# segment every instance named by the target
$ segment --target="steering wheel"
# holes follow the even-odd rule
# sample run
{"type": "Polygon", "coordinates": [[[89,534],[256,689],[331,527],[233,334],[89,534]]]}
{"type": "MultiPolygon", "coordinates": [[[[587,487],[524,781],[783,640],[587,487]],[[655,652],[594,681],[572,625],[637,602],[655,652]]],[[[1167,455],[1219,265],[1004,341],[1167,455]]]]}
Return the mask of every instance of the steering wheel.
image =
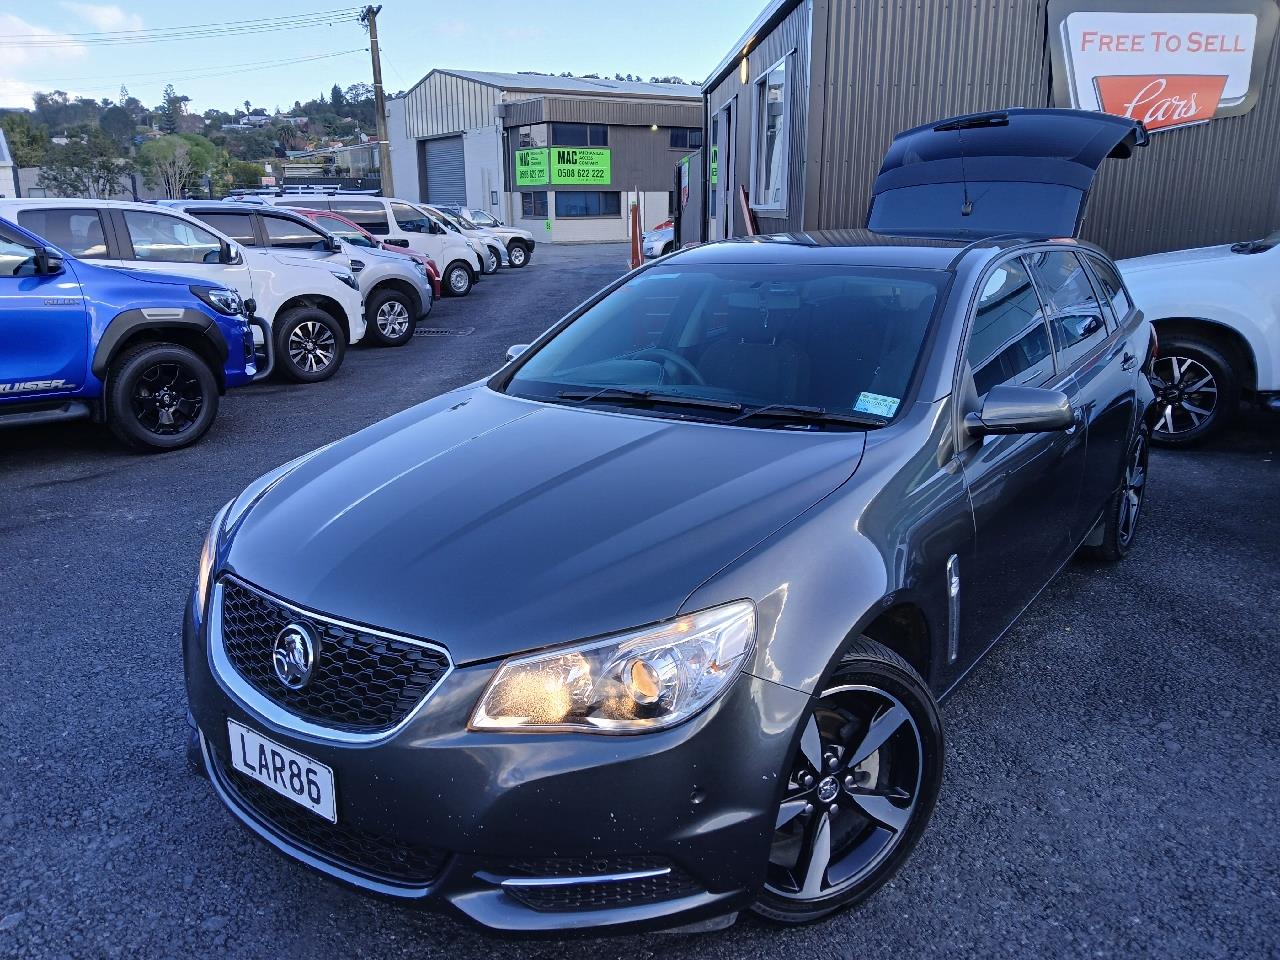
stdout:
{"type": "Polygon", "coordinates": [[[662,363],[664,371],[668,370],[667,365],[668,363],[677,368],[687,376],[690,382],[700,385],[706,385],[705,379],[694,365],[684,357],[673,351],[652,346],[633,355],[633,359],[655,359],[662,363]]]}

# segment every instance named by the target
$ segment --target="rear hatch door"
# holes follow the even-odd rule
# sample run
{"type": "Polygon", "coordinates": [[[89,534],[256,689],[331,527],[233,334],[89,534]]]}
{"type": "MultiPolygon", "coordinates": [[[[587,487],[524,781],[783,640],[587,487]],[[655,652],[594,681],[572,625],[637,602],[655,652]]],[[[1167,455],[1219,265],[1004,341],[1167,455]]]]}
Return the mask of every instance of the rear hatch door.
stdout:
{"type": "Polygon", "coordinates": [[[867,227],[879,233],[906,236],[969,239],[1005,234],[1036,237],[1078,237],[1091,187],[1100,164],[1107,158],[1126,158],[1149,139],[1141,122],[1098,112],[1057,109],[1010,109],[956,117],[904,131],[894,138],[876,178],[867,227]]]}

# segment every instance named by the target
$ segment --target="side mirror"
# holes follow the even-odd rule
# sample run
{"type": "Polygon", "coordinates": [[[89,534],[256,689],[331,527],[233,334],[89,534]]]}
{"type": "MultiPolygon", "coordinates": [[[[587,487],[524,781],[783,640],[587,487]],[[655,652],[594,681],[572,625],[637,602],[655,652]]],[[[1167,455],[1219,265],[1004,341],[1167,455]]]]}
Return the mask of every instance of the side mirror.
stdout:
{"type": "Polygon", "coordinates": [[[383,241],[386,245],[398,247],[407,248],[410,246],[409,240],[405,238],[388,238],[383,241]]]}
{"type": "Polygon", "coordinates": [[[506,354],[506,358],[507,362],[513,361],[527,351],[530,345],[528,344],[516,344],[509,347],[506,354]]]}
{"type": "Polygon", "coordinates": [[[428,221],[429,225],[429,232],[436,235],[443,234],[447,232],[445,227],[435,221],[428,221]]]}
{"type": "Polygon", "coordinates": [[[1048,432],[1068,429],[1075,424],[1075,415],[1067,395],[1061,391],[1010,385],[999,385],[991,389],[984,400],[980,412],[967,414],[964,421],[965,431],[972,437],[1048,432]]]}
{"type": "Polygon", "coordinates": [[[60,274],[65,270],[61,254],[48,248],[40,247],[36,255],[36,267],[38,275],[51,276],[60,274]]]}
{"type": "Polygon", "coordinates": [[[337,253],[342,251],[342,245],[339,239],[333,236],[327,236],[325,239],[325,248],[328,252],[337,253]]]}
{"type": "Polygon", "coordinates": [[[238,248],[233,244],[223,241],[220,248],[218,258],[218,263],[225,264],[235,265],[243,262],[241,254],[238,248]]]}

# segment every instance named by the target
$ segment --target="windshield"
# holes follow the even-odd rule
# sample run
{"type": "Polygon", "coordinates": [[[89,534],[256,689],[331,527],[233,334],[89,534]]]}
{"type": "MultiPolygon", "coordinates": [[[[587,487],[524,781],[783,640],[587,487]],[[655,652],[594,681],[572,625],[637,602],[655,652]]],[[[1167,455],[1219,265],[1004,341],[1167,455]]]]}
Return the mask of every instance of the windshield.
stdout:
{"type": "Polygon", "coordinates": [[[505,387],[509,393],[541,400],[582,402],[584,389],[621,388],[655,394],[725,401],[748,410],[766,405],[793,405],[838,414],[866,414],[887,422],[900,406],[948,275],[936,270],[828,265],[804,265],[672,264],[648,269],[592,307],[524,362],[505,387]]]}
{"type": "Polygon", "coordinates": [[[470,212],[470,219],[475,223],[481,226],[488,227],[494,227],[502,225],[493,216],[483,211],[474,210],[470,212]]]}
{"type": "Polygon", "coordinates": [[[428,208],[454,230],[460,232],[464,229],[477,229],[474,223],[472,223],[464,218],[439,208],[428,208]]]}

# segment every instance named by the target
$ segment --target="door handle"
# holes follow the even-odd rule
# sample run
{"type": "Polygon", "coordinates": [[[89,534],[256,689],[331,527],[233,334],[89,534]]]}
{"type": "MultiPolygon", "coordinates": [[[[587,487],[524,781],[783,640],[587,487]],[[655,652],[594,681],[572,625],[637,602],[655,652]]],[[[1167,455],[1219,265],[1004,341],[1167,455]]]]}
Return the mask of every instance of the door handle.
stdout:
{"type": "Polygon", "coordinates": [[[1124,351],[1122,358],[1122,369],[1126,371],[1132,370],[1136,366],[1138,358],[1134,354],[1129,352],[1126,343],[1123,347],[1124,351]]]}

